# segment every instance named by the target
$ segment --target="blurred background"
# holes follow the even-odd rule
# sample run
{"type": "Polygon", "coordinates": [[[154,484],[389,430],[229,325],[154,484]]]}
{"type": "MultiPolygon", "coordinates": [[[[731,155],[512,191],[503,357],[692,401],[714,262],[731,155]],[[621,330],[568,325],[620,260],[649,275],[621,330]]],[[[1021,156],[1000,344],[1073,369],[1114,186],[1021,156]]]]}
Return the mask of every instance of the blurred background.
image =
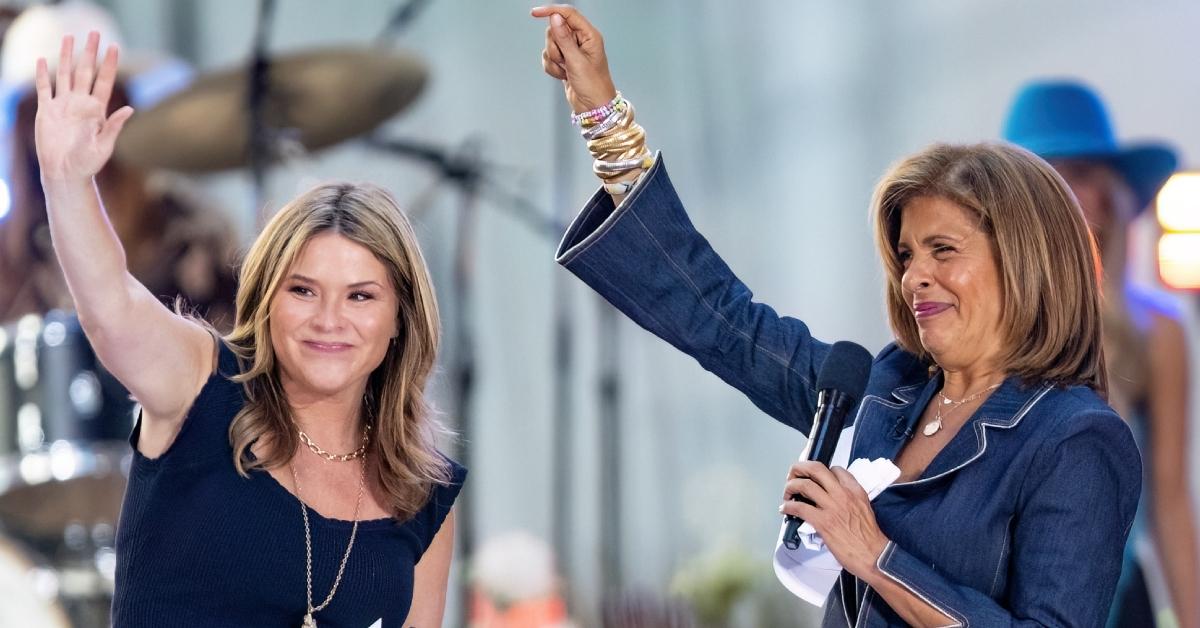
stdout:
{"type": "MultiPolygon", "coordinates": [[[[527,1],[106,0],[92,5],[108,11],[124,43],[129,100],[138,108],[117,156],[163,198],[187,198],[170,214],[208,235],[180,255],[207,254],[174,279],[219,318],[222,276],[273,210],[317,181],[363,179],[389,187],[412,214],[439,291],[445,342],[434,392],[445,419],[462,437],[445,448],[472,470],[458,508],[460,537],[445,625],[683,625],[816,626],[820,611],[795,599],[776,582],[771,567],[781,480],[806,437],[775,422],[695,363],[621,318],[553,262],[561,229],[597,187],[586,150],[570,124],[560,85],[540,71],[544,24],[529,17],[527,1]],[[247,142],[254,51],[269,77],[258,100],[267,131],[247,142]]],[[[867,209],[874,183],[891,162],[934,141],[969,142],[997,138],[1013,93],[1031,77],[1074,77],[1094,86],[1108,102],[1119,138],[1159,138],[1176,146],[1184,169],[1200,166],[1200,83],[1194,71],[1200,55],[1200,4],[1188,1],[938,2],[753,2],[605,0],[576,3],[604,34],[616,85],[635,105],[652,149],[661,150],[694,221],[761,301],[806,320],[820,339],[853,339],[875,352],[890,340],[867,209]]],[[[0,489],[0,596],[63,610],[73,626],[103,625],[128,416],[83,429],[108,404],[102,374],[79,380],[91,366],[70,315],[45,299],[16,303],[37,275],[10,269],[0,387],[4,467],[0,489]],[[41,357],[39,392],[21,385],[22,355],[41,357]]],[[[1158,216],[1146,211],[1134,226],[1130,256],[1135,282],[1161,288],[1158,216]]],[[[1199,299],[1186,285],[1200,270],[1200,247],[1187,245],[1171,260],[1173,293],[1196,344],[1199,299]]],[[[21,151],[4,148],[5,184],[0,190],[0,233],[13,230],[23,193],[21,151]]],[[[19,145],[22,81],[5,74],[5,131],[8,144],[19,145]]],[[[1200,199],[1192,199],[1178,214],[1200,220],[1200,199]]],[[[10,20],[31,3],[6,3],[10,20]]]]}

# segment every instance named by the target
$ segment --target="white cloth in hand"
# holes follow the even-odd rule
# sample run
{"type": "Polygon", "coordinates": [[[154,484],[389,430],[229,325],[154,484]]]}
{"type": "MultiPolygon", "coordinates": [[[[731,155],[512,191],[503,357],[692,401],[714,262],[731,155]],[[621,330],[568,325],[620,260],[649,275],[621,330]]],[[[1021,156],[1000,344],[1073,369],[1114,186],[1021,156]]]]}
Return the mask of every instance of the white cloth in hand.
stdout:
{"type": "MultiPolygon", "coordinates": [[[[842,568],[811,525],[806,522],[799,528],[802,545],[793,551],[783,544],[783,537],[786,526],[786,519],[781,526],[774,555],[774,566],[777,577],[784,586],[795,595],[816,606],[823,605],[842,568]]],[[[863,458],[856,460],[846,467],[868,494],[872,500],[899,477],[901,471],[890,460],[879,458],[872,461],[863,458]]],[[[849,449],[853,439],[853,426],[843,431],[832,459],[831,466],[844,466],[849,457],[849,449]]]]}

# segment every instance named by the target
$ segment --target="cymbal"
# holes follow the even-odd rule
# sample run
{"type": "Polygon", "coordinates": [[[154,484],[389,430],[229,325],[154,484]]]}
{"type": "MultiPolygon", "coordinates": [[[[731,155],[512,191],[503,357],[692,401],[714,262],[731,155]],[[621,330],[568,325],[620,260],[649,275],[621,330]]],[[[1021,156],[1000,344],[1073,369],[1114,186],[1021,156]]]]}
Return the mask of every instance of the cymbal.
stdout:
{"type": "Polygon", "coordinates": [[[116,524],[125,489],[129,447],[125,441],[108,441],[54,448],[25,455],[16,459],[10,456],[0,457],[0,522],[6,532],[30,541],[61,541],[64,529],[73,522],[80,522],[88,526],[100,523],[116,524]]]}
{"type": "MultiPolygon", "coordinates": [[[[270,129],[282,131],[311,151],[326,147],[369,131],[408,106],[422,90],[427,78],[426,65],[415,56],[386,49],[333,48],[282,55],[269,60],[269,86],[263,102],[263,120],[270,129]]],[[[192,85],[149,110],[135,114],[126,125],[116,147],[117,158],[124,163],[147,168],[162,168],[188,172],[209,172],[249,165],[249,67],[241,67],[201,76],[192,85]]]]}

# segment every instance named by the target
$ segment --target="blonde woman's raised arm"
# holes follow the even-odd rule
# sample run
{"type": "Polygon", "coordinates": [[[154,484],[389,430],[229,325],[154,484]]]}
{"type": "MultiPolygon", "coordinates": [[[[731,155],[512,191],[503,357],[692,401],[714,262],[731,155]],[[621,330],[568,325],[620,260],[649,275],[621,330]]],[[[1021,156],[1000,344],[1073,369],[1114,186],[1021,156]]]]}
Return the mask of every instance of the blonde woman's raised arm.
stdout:
{"type": "Polygon", "coordinates": [[[101,204],[94,178],[111,156],[117,135],[134,110],[125,106],[106,118],[106,109],[116,76],[118,51],[111,46],[97,68],[99,35],[91,32],[79,63],[73,63],[74,39],[64,37],[54,84],[45,59],[39,60],[36,75],[38,101],[35,134],[52,240],[83,327],[99,359],[131,392],[144,409],[144,420],[139,448],[148,455],[160,454],[173,439],[180,421],[213,366],[213,339],[202,327],[171,312],[128,272],[124,251],[101,204]]]}

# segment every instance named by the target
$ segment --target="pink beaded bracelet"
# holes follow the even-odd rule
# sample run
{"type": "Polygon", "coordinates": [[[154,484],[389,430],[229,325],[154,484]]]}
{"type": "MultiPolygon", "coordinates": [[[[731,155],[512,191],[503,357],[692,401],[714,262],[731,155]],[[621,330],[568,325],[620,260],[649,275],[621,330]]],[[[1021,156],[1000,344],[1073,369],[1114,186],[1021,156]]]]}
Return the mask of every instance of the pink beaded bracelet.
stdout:
{"type": "Polygon", "coordinates": [[[601,122],[618,111],[622,111],[627,104],[620,92],[617,92],[614,98],[608,103],[600,107],[583,112],[571,115],[571,122],[573,125],[586,127],[592,126],[601,122]]]}

